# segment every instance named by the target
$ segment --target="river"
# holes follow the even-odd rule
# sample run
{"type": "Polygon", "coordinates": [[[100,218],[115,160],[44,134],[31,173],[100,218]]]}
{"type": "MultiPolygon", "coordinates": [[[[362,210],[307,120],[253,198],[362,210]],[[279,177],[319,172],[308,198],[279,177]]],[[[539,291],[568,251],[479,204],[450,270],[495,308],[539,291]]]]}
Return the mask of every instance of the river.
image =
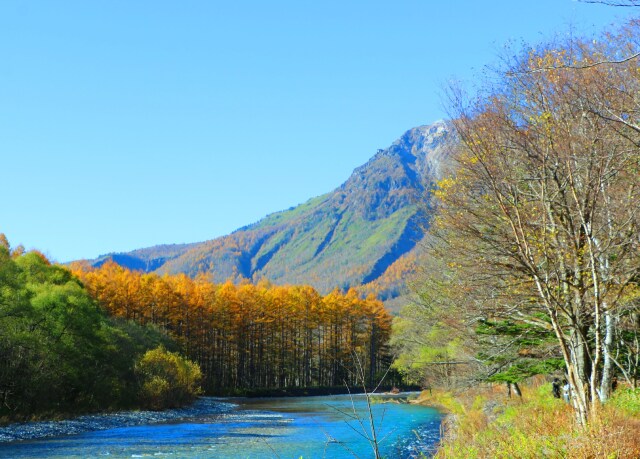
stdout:
{"type": "MultiPolygon", "coordinates": [[[[188,408],[158,412],[144,411],[89,415],[66,421],[15,424],[0,428],[0,458],[84,458],[93,457],[126,458],[152,457],[157,458],[301,458],[373,458],[372,448],[363,435],[371,436],[364,395],[339,395],[310,397],[238,399],[204,397],[188,408]],[[354,416],[354,409],[364,428],[354,416]]],[[[374,421],[382,455],[387,459],[420,457],[421,453],[430,455],[439,438],[442,415],[434,409],[405,403],[387,403],[394,397],[376,396],[372,405],[374,421]]]]}

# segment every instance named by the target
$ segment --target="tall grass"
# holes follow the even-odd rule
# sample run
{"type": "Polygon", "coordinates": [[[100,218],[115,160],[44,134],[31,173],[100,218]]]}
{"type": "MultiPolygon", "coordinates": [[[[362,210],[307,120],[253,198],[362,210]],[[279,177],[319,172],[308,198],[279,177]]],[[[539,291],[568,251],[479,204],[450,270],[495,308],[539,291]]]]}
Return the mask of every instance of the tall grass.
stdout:
{"type": "Polygon", "coordinates": [[[534,384],[524,388],[522,398],[507,399],[503,387],[491,386],[453,394],[444,392],[435,393],[430,397],[426,395],[421,399],[422,403],[438,405],[451,413],[452,422],[435,457],[439,459],[471,458],[571,458],[640,459],[640,390],[621,389],[615,392],[612,400],[602,407],[600,414],[585,430],[577,424],[571,407],[560,399],[553,398],[550,384],[534,384]]]}

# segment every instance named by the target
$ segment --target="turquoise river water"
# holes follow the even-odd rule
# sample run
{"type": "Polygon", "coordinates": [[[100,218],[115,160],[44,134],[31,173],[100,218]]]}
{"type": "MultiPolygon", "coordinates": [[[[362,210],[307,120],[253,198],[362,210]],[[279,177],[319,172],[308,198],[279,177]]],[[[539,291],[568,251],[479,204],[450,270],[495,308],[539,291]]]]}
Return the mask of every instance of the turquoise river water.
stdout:
{"type": "MultiPolygon", "coordinates": [[[[331,459],[373,457],[372,449],[365,436],[371,436],[364,395],[325,396],[284,398],[236,399],[204,397],[189,408],[159,412],[131,412],[83,416],[69,421],[26,423],[0,427],[0,458],[138,458],[142,457],[165,458],[289,458],[300,459],[324,458],[331,459]]],[[[376,396],[373,407],[373,418],[383,457],[390,459],[430,456],[439,438],[442,415],[435,409],[403,403],[381,403],[393,397],[376,396]]]]}

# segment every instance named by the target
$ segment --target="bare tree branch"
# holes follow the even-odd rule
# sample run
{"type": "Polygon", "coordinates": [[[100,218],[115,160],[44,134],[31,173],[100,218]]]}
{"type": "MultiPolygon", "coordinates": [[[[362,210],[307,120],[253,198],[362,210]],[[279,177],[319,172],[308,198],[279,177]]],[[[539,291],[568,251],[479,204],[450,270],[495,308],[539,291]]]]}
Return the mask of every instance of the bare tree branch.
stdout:
{"type": "Polygon", "coordinates": [[[595,4],[601,4],[609,6],[620,7],[633,7],[640,6],[640,0],[613,1],[607,0],[577,0],[582,3],[595,4]]]}
{"type": "MultiPolygon", "coordinates": [[[[586,69],[608,64],[610,65],[621,64],[632,60],[640,56],[640,51],[618,60],[604,60],[582,65],[571,65],[549,66],[532,69],[528,69],[524,71],[513,71],[507,72],[507,76],[512,76],[535,73],[554,70],[569,69],[579,70],[586,69]]],[[[640,6],[639,2],[638,6],[640,6]]]]}

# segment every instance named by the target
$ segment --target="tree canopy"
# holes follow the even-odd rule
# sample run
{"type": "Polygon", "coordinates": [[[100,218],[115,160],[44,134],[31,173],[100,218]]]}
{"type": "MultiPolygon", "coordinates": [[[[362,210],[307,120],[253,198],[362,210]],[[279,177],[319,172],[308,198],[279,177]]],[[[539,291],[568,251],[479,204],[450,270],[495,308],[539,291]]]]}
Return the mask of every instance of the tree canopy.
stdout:
{"type": "Polygon", "coordinates": [[[136,380],[134,372],[135,359],[148,349],[163,343],[170,346],[170,341],[159,331],[108,317],[83,286],[66,268],[53,265],[38,251],[26,252],[21,248],[11,251],[5,237],[0,245],[0,388],[0,416],[11,419],[49,413],[53,414],[129,406],[136,406],[136,380]]]}

